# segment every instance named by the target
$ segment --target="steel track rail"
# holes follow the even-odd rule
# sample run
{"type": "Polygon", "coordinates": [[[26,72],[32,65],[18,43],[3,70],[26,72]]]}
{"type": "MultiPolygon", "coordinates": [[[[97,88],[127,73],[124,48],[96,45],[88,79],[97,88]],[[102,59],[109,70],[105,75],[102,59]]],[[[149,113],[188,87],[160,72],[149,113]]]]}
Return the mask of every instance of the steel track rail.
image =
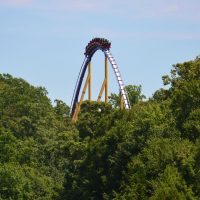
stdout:
{"type": "Polygon", "coordinates": [[[114,58],[109,50],[104,50],[105,55],[107,56],[111,64],[117,80],[119,87],[120,92],[122,96],[125,109],[129,109],[131,108],[127,93],[124,86],[124,81],[123,83],[122,77],[119,70],[118,66],[114,58]]]}
{"type": "Polygon", "coordinates": [[[102,50],[112,66],[112,68],[114,72],[119,86],[119,90],[122,96],[123,101],[125,109],[129,109],[131,108],[126,90],[125,89],[121,74],[120,73],[118,66],[114,58],[109,50],[110,49],[102,49],[100,46],[96,48],[91,52],[90,51],[90,55],[86,55],[80,71],[79,74],[74,91],[70,109],[70,114],[72,117],[76,107],[76,105],[78,102],[79,95],[82,84],[86,70],[91,59],[95,52],[100,49],[101,50],[102,50]]]}

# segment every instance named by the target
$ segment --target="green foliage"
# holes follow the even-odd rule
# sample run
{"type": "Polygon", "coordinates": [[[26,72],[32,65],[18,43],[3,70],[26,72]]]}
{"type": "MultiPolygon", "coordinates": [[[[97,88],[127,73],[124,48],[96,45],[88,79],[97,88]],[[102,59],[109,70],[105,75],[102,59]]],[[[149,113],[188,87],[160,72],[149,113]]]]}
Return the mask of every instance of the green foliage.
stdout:
{"type": "Polygon", "coordinates": [[[140,199],[138,198],[146,199],[150,198],[155,199],[173,199],[171,195],[177,195],[177,199],[182,199],[178,196],[194,196],[191,188],[187,190],[185,187],[188,185],[192,184],[193,177],[195,176],[194,168],[195,160],[196,153],[197,153],[195,145],[187,141],[172,140],[167,138],[159,138],[149,139],[148,144],[139,155],[134,157],[131,161],[128,166],[128,170],[125,184],[122,185],[122,191],[120,194],[116,195],[116,199],[140,199]],[[183,189],[180,189],[180,186],[183,186],[183,189]],[[175,194],[170,192],[175,191],[175,194]],[[178,172],[179,169],[180,175],[178,172]]]}
{"type": "Polygon", "coordinates": [[[55,199],[60,198],[63,190],[63,183],[66,167],[70,164],[71,147],[78,139],[77,133],[69,123],[69,119],[61,117],[62,112],[68,112],[68,107],[60,101],[58,101],[55,107],[52,106],[45,89],[40,87],[33,87],[23,80],[15,78],[9,75],[0,75],[0,199],[55,199]]]}
{"type": "Polygon", "coordinates": [[[9,131],[1,130],[0,128],[0,150],[1,148],[0,155],[0,162],[2,163],[11,161],[16,159],[16,154],[15,149],[16,151],[16,144],[17,140],[9,131]]]}
{"type": "Polygon", "coordinates": [[[26,177],[24,177],[23,171],[21,167],[13,165],[14,164],[5,164],[0,166],[0,195],[1,199],[21,199],[28,198],[31,192],[29,186],[28,181],[26,177]]]}
{"type": "Polygon", "coordinates": [[[177,168],[172,166],[167,166],[163,173],[159,176],[158,180],[156,180],[152,182],[152,186],[154,190],[154,192],[153,196],[149,199],[153,200],[157,200],[176,199],[180,199],[184,200],[188,199],[193,200],[191,199],[196,199],[193,193],[191,188],[188,187],[185,181],[182,177],[177,168]]]}
{"type": "Polygon", "coordinates": [[[185,121],[183,125],[183,131],[184,129],[183,133],[184,137],[188,138],[193,141],[194,141],[198,138],[200,138],[200,122],[199,124],[200,116],[200,109],[198,109],[200,108],[196,109],[190,112],[190,113],[188,117],[185,121]]]}
{"type": "Polygon", "coordinates": [[[142,93],[142,89],[141,85],[137,86],[135,85],[129,85],[125,86],[125,88],[127,92],[129,99],[131,105],[133,105],[139,102],[140,101],[141,101],[146,98],[142,93]]]}
{"type": "Polygon", "coordinates": [[[55,105],[54,109],[57,115],[59,115],[61,117],[65,117],[69,116],[70,109],[69,106],[66,105],[63,101],[59,100],[55,100],[56,106],[55,105]]]}
{"type": "Polygon", "coordinates": [[[57,194],[54,192],[54,184],[52,178],[41,174],[38,170],[26,166],[22,166],[15,164],[10,163],[8,164],[0,165],[0,197],[3,199],[51,199],[56,198],[57,194]]]}
{"type": "MultiPolygon", "coordinates": [[[[133,105],[141,101],[146,98],[141,92],[142,92],[142,88],[140,84],[139,86],[133,85],[128,85],[126,86],[125,87],[126,91],[128,95],[129,100],[131,105],[133,105]]],[[[112,93],[111,92],[111,96],[109,96],[109,103],[115,108],[119,108],[120,106],[120,96],[116,94],[112,93]]]]}
{"type": "Polygon", "coordinates": [[[171,77],[167,76],[163,77],[164,84],[171,84],[171,88],[169,90],[168,98],[170,99],[171,103],[171,107],[177,119],[177,124],[178,128],[182,130],[183,129],[183,125],[189,116],[192,111],[199,108],[200,104],[200,58],[198,57],[193,61],[186,62],[182,64],[178,64],[174,65],[172,70],[171,71],[171,77]]]}
{"type": "Polygon", "coordinates": [[[53,107],[44,88],[32,86],[22,79],[14,78],[10,75],[0,75],[0,199],[67,199],[71,200],[78,199],[82,200],[89,199],[99,200],[106,199],[124,200],[145,199],[200,199],[200,97],[200,58],[198,57],[193,61],[174,65],[170,76],[163,76],[164,85],[168,85],[168,89],[161,89],[155,92],[151,99],[143,101],[144,97],[141,93],[141,86],[130,85],[126,87],[132,106],[131,110],[119,110],[119,95],[111,93],[110,104],[84,101],[82,104],[77,123],[72,125],[69,115],[69,108],[62,100],[56,100],[53,107]]]}
{"type": "Polygon", "coordinates": [[[0,113],[1,111],[0,126],[2,127],[9,128],[17,137],[32,136],[37,129],[37,127],[41,125],[47,127],[51,124],[52,120],[52,109],[50,101],[47,97],[47,93],[45,89],[40,87],[36,88],[28,84],[28,83],[21,79],[12,78],[12,76],[8,75],[0,75],[0,85],[4,88],[0,90],[0,113]]]}
{"type": "Polygon", "coordinates": [[[105,103],[91,102],[86,101],[82,103],[81,108],[81,112],[79,115],[79,119],[77,124],[76,125],[76,126],[79,131],[81,139],[82,138],[88,137],[93,138],[101,135],[104,134],[104,129],[105,131],[106,127],[110,120],[110,115],[112,112],[112,110],[111,105],[105,103]]]}

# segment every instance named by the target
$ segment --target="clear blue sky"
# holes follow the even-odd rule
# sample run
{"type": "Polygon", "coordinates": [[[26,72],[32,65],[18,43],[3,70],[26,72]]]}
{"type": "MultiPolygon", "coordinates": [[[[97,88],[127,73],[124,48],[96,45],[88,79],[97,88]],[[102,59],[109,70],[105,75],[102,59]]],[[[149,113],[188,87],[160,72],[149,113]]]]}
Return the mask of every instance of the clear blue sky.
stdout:
{"type": "MultiPolygon", "coordinates": [[[[97,0],[0,0],[0,73],[9,73],[14,76],[23,78],[35,86],[44,86],[48,90],[50,99],[60,99],[70,104],[77,76],[84,58],[84,49],[87,43],[94,37],[104,37],[108,39],[112,42],[112,46],[111,50],[120,68],[125,84],[141,84],[145,95],[149,97],[156,90],[162,87],[162,75],[169,74],[172,64],[193,59],[200,54],[200,0],[194,0],[97,0]]],[[[101,86],[100,85],[103,79],[103,54],[99,52],[93,57],[93,89],[94,93],[93,98],[97,98],[97,94],[101,86]]],[[[113,92],[117,91],[117,84],[110,67],[110,81],[109,90],[113,92]]]]}

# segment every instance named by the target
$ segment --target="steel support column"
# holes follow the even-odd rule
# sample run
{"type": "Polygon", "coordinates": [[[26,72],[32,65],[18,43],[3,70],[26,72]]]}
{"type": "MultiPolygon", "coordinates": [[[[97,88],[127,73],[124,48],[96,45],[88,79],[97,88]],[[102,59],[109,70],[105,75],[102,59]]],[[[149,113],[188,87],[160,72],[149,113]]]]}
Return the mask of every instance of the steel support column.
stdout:
{"type": "Polygon", "coordinates": [[[119,93],[120,103],[120,108],[122,111],[124,107],[123,102],[123,98],[121,92],[119,93]]]}

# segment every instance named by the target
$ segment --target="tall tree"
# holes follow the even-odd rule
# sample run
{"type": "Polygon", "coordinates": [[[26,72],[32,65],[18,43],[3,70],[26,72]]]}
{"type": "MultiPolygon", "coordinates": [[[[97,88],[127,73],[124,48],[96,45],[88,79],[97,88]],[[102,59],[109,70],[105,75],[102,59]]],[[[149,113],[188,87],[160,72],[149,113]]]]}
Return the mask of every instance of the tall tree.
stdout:
{"type": "MultiPolygon", "coordinates": [[[[144,99],[145,99],[145,97],[142,93],[142,88],[140,84],[139,86],[133,85],[128,85],[124,87],[126,88],[125,89],[128,95],[129,100],[131,105],[133,105],[144,99]]],[[[111,93],[110,97],[109,95],[109,103],[115,108],[119,108],[120,104],[120,95],[114,93],[111,93]]]]}

